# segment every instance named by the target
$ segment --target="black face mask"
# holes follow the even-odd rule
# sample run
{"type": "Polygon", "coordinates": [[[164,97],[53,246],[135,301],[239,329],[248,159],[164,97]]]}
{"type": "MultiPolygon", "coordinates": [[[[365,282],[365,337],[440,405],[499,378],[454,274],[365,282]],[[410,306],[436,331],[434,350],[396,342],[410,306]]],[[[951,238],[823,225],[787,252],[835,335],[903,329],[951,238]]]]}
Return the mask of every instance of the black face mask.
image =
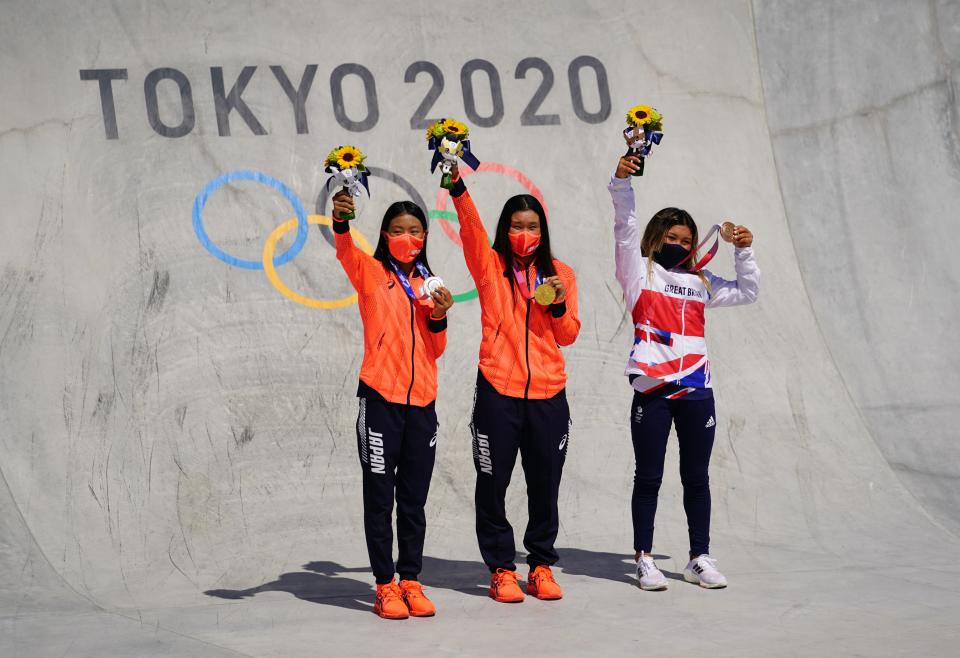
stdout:
{"type": "Polygon", "coordinates": [[[660,249],[654,255],[654,260],[663,267],[668,270],[674,268],[690,254],[689,250],[678,244],[663,244],[660,249]]]}

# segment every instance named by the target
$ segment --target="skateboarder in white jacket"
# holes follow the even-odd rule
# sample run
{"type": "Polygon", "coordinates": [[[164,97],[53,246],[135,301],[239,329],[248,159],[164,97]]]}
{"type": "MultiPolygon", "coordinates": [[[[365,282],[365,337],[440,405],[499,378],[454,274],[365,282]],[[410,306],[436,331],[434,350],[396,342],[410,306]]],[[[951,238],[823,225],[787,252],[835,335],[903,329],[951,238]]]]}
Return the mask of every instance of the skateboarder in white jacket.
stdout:
{"type": "Polygon", "coordinates": [[[634,338],[625,373],[635,391],[631,411],[631,430],[636,462],[632,507],[635,555],[640,586],[647,590],[666,589],[666,580],[653,561],[651,554],[658,492],[662,480],[665,452],[671,423],[676,426],[680,455],[680,470],[690,543],[690,561],[684,571],[685,580],[710,588],[726,587],[726,580],[709,554],[710,498],[708,470],[717,421],[711,385],[710,365],[704,336],[705,308],[749,304],[758,298],[759,273],[752,247],[753,235],[745,226],[731,226],[727,237],[735,246],[736,281],[728,281],[702,269],[698,254],[692,253],[699,242],[697,227],[690,215],[680,208],[666,208],[654,214],[641,235],[630,176],[638,169],[639,159],[633,156],[622,157],[608,187],[615,211],[616,274],[634,322],[634,338]]]}

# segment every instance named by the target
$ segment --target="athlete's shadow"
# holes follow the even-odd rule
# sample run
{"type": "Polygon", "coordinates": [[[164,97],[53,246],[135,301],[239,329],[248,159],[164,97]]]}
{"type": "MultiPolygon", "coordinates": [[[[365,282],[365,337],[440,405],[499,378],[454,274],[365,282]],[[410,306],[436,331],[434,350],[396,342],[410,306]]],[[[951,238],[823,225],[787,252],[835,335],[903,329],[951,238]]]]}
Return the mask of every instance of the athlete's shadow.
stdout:
{"type": "MultiPolygon", "coordinates": [[[[240,590],[218,589],[205,591],[206,595],[223,599],[236,600],[252,597],[262,592],[275,591],[287,592],[304,601],[368,612],[372,611],[375,589],[369,567],[347,567],[331,561],[316,561],[303,565],[303,571],[280,574],[277,579],[251,588],[240,590]],[[364,574],[365,581],[343,576],[342,574],[364,574]]],[[[422,582],[427,589],[431,587],[449,589],[470,595],[485,596],[488,570],[483,563],[436,558],[425,556],[423,562],[422,582]]]]}
{"type": "MultiPolygon", "coordinates": [[[[561,558],[557,565],[567,574],[588,576],[636,586],[635,563],[631,554],[591,551],[575,548],[557,548],[561,558]]],[[[682,575],[660,569],[668,579],[683,580],[682,575]]],[[[653,554],[654,559],[661,560],[671,559],[668,555],[653,554]]]]}
{"type": "MultiPolygon", "coordinates": [[[[425,588],[436,588],[447,589],[470,595],[487,596],[489,571],[483,563],[470,561],[456,560],[424,556],[422,562],[422,571],[419,578],[425,588]]],[[[325,575],[348,572],[369,574],[370,570],[366,567],[354,568],[346,568],[332,562],[316,561],[303,566],[306,570],[325,575]]]]}
{"type": "Polygon", "coordinates": [[[425,586],[447,589],[470,595],[485,597],[488,593],[490,582],[490,571],[484,563],[476,561],[468,561],[454,560],[424,556],[421,578],[425,586]]]}
{"type": "Polygon", "coordinates": [[[337,576],[336,573],[364,570],[346,568],[329,563],[312,563],[303,566],[306,570],[313,564],[321,564],[334,566],[338,569],[318,573],[311,570],[281,574],[277,579],[252,588],[240,590],[219,589],[204,591],[206,595],[219,598],[234,600],[252,597],[263,592],[276,591],[287,592],[304,601],[368,612],[372,611],[375,590],[372,584],[372,579],[368,582],[337,576]]]}

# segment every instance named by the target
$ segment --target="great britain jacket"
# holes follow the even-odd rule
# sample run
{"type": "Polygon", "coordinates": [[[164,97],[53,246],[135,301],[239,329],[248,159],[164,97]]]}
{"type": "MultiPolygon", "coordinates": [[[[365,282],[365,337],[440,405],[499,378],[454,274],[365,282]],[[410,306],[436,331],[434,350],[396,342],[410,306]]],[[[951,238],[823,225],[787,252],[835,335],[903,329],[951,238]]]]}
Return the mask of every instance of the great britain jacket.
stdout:
{"type": "Polygon", "coordinates": [[[703,270],[706,283],[696,274],[677,268],[668,270],[641,255],[642,231],[636,216],[635,198],[630,179],[613,177],[608,187],[615,210],[614,225],[616,276],[623,290],[626,306],[630,309],[635,329],[634,338],[625,373],[631,377],[634,388],[640,392],[676,399],[712,386],[705,332],[705,308],[746,304],[757,300],[760,274],[752,248],[735,248],[736,281],[730,281],[703,270]]]}

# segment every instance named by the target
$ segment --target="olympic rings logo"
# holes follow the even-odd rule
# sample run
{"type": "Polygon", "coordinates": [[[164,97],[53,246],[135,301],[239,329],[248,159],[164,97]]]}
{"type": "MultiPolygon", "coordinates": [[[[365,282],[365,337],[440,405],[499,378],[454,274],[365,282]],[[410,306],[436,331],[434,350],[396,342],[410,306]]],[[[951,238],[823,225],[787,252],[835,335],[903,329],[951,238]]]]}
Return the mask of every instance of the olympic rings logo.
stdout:
{"type": "MultiPolygon", "coordinates": [[[[299,197],[281,181],[257,171],[240,170],[226,173],[208,182],[195,198],[192,214],[193,229],[201,245],[212,255],[226,264],[243,269],[262,270],[273,287],[285,298],[309,308],[329,310],[345,307],[357,302],[359,296],[355,293],[336,299],[328,299],[309,297],[295,291],[285,284],[276,269],[295,258],[305,246],[311,224],[319,227],[322,235],[332,247],[336,244],[331,230],[332,218],[325,214],[330,192],[324,186],[315,202],[316,214],[308,215],[299,197]],[[203,224],[203,212],[212,193],[221,187],[237,181],[249,181],[261,183],[279,192],[290,203],[295,216],[276,227],[267,238],[259,261],[238,258],[225,252],[210,239],[203,224]],[[291,230],[296,230],[294,241],[283,253],[276,255],[277,243],[291,230]]],[[[465,167],[460,171],[463,178],[478,172],[498,173],[514,179],[522,185],[547,209],[542,193],[532,181],[520,171],[501,163],[483,162],[476,171],[465,167]]],[[[436,209],[428,211],[428,218],[437,219],[444,234],[455,244],[462,248],[461,239],[450,223],[458,221],[456,213],[446,210],[449,193],[441,187],[436,200],[436,209]]],[[[383,178],[399,185],[419,207],[426,207],[423,199],[414,187],[404,178],[386,169],[369,167],[370,176],[383,178]]],[[[372,255],[374,248],[364,234],[351,222],[350,233],[355,242],[362,251],[372,255]]],[[[471,290],[453,295],[454,302],[463,302],[476,298],[478,294],[475,287],[471,290]]]]}

